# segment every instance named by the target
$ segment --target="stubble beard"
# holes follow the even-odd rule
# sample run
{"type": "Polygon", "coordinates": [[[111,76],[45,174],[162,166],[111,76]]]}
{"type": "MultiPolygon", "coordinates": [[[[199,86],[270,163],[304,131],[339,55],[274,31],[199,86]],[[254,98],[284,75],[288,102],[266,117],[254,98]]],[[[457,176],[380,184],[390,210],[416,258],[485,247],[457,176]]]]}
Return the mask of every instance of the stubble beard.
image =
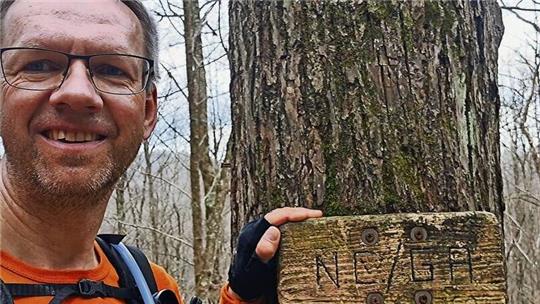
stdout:
{"type": "Polygon", "coordinates": [[[92,197],[97,198],[102,196],[111,191],[119,177],[114,173],[113,166],[112,162],[109,158],[104,162],[101,168],[93,171],[91,175],[87,175],[87,178],[82,179],[76,175],[82,170],[76,166],[87,161],[82,157],[74,157],[65,163],[73,162],[73,167],[68,167],[63,169],[64,172],[58,172],[58,168],[54,169],[49,167],[47,163],[42,159],[35,158],[36,160],[34,167],[33,173],[29,175],[33,179],[32,184],[38,185],[42,195],[49,195],[58,198],[63,197],[68,200],[73,204],[73,198],[77,198],[82,201],[86,198],[92,197]],[[65,177],[71,175],[77,178],[68,182],[65,177]]]}
{"type": "Polygon", "coordinates": [[[139,148],[140,142],[138,146],[118,151],[113,155],[108,155],[99,168],[92,170],[80,166],[88,161],[82,156],[65,159],[64,167],[53,167],[48,163],[47,158],[35,150],[28,154],[32,157],[12,157],[16,155],[22,151],[11,151],[6,144],[6,158],[8,171],[20,189],[25,189],[33,195],[48,203],[48,208],[60,210],[93,208],[108,201],[116,183],[129,166],[135,157],[139,148]],[[69,178],[72,174],[73,178],[69,178]]]}

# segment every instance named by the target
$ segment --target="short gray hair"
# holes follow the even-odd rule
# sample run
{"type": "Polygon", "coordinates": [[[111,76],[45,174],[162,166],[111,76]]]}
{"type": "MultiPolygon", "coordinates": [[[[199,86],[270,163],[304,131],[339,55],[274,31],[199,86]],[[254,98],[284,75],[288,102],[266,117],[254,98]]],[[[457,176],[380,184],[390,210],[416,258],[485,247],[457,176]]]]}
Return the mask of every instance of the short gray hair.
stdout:
{"type": "MultiPolygon", "coordinates": [[[[140,0],[119,0],[123,3],[134,13],[140,22],[143,32],[144,55],[148,57],[154,61],[154,72],[150,79],[150,83],[155,83],[159,78],[159,37],[156,23],[146,8],[140,0]]],[[[0,36],[3,36],[3,21],[9,9],[16,0],[0,0],[0,36]]]]}

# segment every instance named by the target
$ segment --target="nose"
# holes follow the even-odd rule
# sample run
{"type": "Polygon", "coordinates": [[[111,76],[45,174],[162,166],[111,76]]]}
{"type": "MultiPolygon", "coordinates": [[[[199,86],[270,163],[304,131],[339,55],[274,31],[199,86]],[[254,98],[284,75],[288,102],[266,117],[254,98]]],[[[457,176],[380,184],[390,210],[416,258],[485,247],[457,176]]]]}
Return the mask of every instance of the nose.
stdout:
{"type": "Polygon", "coordinates": [[[61,86],[51,94],[49,101],[51,105],[62,110],[67,109],[78,112],[93,113],[101,111],[103,107],[103,101],[101,97],[97,92],[90,78],[91,77],[83,60],[76,60],[71,63],[64,80],[61,86]]]}

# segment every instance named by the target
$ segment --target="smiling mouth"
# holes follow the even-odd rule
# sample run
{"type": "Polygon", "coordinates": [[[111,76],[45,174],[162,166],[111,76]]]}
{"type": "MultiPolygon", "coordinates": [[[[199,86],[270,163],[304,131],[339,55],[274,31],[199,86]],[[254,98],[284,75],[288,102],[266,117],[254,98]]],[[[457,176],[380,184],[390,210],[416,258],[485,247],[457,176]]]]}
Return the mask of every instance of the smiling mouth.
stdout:
{"type": "Polygon", "coordinates": [[[50,130],[43,133],[43,135],[47,138],[51,140],[58,141],[64,143],[82,143],[98,141],[102,140],[106,137],[95,133],[85,132],[77,132],[58,130],[50,130]]]}

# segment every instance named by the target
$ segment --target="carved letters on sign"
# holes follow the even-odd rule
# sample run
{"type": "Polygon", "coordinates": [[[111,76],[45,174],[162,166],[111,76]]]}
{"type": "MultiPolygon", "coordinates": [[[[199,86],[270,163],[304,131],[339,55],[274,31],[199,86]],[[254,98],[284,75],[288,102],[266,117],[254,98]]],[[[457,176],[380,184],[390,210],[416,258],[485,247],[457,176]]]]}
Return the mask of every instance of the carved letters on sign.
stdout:
{"type": "Polygon", "coordinates": [[[376,283],[373,278],[368,278],[365,274],[370,275],[373,271],[372,267],[368,266],[371,264],[367,260],[372,260],[377,257],[371,252],[367,251],[357,251],[353,253],[353,265],[355,280],[355,284],[371,284],[376,283]]]}
{"type": "Polygon", "coordinates": [[[471,250],[467,247],[449,247],[449,256],[450,276],[451,282],[456,282],[459,278],[455,276],[461,272],[455,272],[456,267],[467,267],[467,272],[469,275],[468,280],[469,278],[469,283],[473,283],[473,267],[471,257],[471,250]]]}
{"type": "MultiPolygon", "coordinates": [[[[390,286],[396,262],[389,265],[382,265],[382,261],[372,251],[362,250],[347,253],[352,259],[355,285],[367,285],[377,283],[373,278],[372,274],[380,269],[380,267],[390,267],[386,281],[390,286]]],[[[433,252],[433,248],[410,248],[409,252],[410,262],[410,274],[413,282],[417,282],[434,281],[434,267],[431,256],[433,252]]],[[[457,277],[455,269],[459,267],[466,268],[467,282],[472,284],[473,280],[473,265],[471,259],[471,252],[468,246],[452,246],[448,248],[448,278],[443,278],[453,283],[463,282],[463,272],[456,272],[462,275],[457,277]]],[[[337,251],[330,254],[316,255],[314,261],[316,272],[317,283],[320,287],[327,278],[336,288],[340,288],[340,265],[337,251]],[[330,259],[324,258],[331,255],[330,259]]],[[[401,242],[397,245],[401,248],[401,242]]],[[[399,254],[399,247],[396,252],[399,254]]]]}
{"type": "Polygon", "coordinates": [[[326,218],[285,225],[281,227],[282,235],[278,282],[278,295],[280,304],[305,303],[365,303],[370,299],[392,304],[415,303],[416,299],[433,299],[432,303],[483,304],[506,304],[504,259],[500,226],[494,215],[484,212],[460,212],[455,213],[405,214],[377,215],[326,218]]]}
{"type": "Polygon", "coordinates": [[[322,258],[323,257],[317,256],[315,258],[316,268],[316,272],[317,284],[321,285],[321,277],[322,273],[325,273],[332,282],[338,289],[339,287],[339,266],[337,256],[337,252],[334,252],[333,255],[334,270],[335,269],[334,275],[332,275],[322,258]],[[321,270],[322,267],[322,272],[321,270]]]}

